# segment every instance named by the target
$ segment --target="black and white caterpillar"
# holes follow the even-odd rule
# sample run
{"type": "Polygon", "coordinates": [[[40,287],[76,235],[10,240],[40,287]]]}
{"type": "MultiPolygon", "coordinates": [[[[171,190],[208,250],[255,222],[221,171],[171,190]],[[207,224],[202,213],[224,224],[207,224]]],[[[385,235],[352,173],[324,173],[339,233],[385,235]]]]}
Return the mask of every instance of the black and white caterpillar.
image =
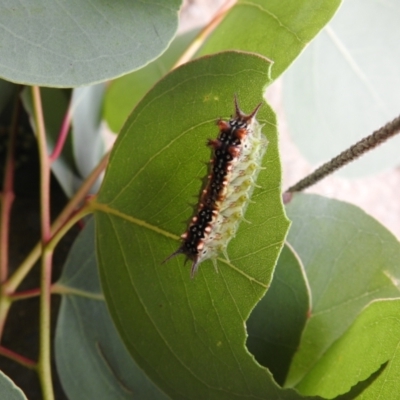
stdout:
{"type": "Polygon", "coordinates": [[[258,174],[261,168],[261,163],[267,147],[268,141],[261,131],[262,127],[255,118],[261,103],[249,114],[244,114],[240,109],[235,96],[235,115],[228,121],[218,120],[217,124],[220,130],[217,138],[208,140],[208,144],[212,150],[207,182],[202,190],[196,212],[189,223],[187,230],[181,236],[182,242],[180,247],[170,256],[165,261],[179,254],[183,254],[192,261],[191,272],[192,279],[197,271],[199,264],[208,259],[212,260],[217,271],[217,265],[216,261],[218,254],[223,253],[228,260],[226,249],[229,242],[235,235],[240,223],[243,218],[255,186],[258,174]]]}

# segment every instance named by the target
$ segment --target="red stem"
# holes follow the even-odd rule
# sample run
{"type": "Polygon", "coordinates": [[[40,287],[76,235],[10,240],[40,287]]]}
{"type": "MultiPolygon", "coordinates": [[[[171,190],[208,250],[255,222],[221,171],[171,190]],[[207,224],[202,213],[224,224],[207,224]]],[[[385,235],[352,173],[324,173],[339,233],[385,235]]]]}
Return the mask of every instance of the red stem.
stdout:
{"type": "Polygon", "coordinates": [[[33,95],[33,102],[35,106],[35,114],[36,130],[38,137],[40,164],[40,188],[41,224],[41,237],[43,248],[51,238],[50,219],[50,165],[46,147],[45,126],[44,127],[43,112],[40,91],[40,87],[32,87],[33,95]]]}
{"type": "Polygon", "coordinates": [[[36,362],[10,350],[2,346],[0,346],[0,355],[2,355],[30,369],[36,369],[37,365],[36,362]]]}
{"type": "Polygon", "coordinates": [[[31,289],[23,291],[17,292],[12,293],[8,295],[9,299],[12,301],[23,300],[31,298],[40,296],[41,292],[41,289],[39,288],[34,288],[36,289],[31,289]]]}
{"type": "Polygon", "coordinates": [[[62,151],[69,132],[71,121],[71,105],[70,103],[67,110],[63,120],[58,138],[52,153],[49,157],[49,159],[50,163],[54,162],[60,155],[62,151]]]}
{"type": "Polygon", "coordinates": [[[13,114],[9,134],[9,139],[5,167],[3,189],[1,199],[0,230],[0,283],[5,282],[8,276],[8,261],[9,239],[9,233],[11,209],[15,196],[13,188],[15,164],[14,153],[17,133],[18,119],[20,108],[19,91],[17,92],[15,101],[13,114]]]}

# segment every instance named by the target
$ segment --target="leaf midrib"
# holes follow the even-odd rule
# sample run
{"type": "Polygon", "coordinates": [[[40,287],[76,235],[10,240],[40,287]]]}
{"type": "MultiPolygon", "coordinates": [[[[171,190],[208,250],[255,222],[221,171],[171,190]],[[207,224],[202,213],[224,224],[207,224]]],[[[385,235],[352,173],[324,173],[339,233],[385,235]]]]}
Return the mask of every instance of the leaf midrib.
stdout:
{"type": "MultiPolygon", "coordinates": [[[[150,224],[143,220],[134,217],[119,211],[113,208],[106,204],[100,203],[96,201],[93,201],[90,206],[91,210],[103,212],[107,215],[113,215],[137,225],[150,230],[168,238],[178,241],[180,240],[180,237],[174,234],[150,224]]],[[[222,258],[216,258],[221,262],[227,265],[241,275],[247,278],[251,282],[255,283],[264,288],[267,289],[270,286],[262,282],[247,274],[243,271],[237,267],[231,262],[222,258]]]]}

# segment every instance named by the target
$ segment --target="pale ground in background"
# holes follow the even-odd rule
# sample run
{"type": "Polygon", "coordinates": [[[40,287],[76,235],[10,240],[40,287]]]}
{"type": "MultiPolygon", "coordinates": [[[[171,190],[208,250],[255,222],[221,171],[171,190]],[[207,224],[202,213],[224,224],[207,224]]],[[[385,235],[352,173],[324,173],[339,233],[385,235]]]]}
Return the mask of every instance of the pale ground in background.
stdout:
{"type": "MultiPolygon", "coordinates": [[[[306,192],[315,193],[349,202],[358,206],[383,224],[395,235],[400,239],[400,168],[396,169],[363,179],[349,180],[335,176],[329,176],[306,192]]],[[[283,189],[287,188],[314,170],[316,166],[311,166],[300,153],[291,140],[285,121],[281,98],[282,81],[278,80],[267,92],[268,101],[278,115],[281,157],[283,165],[283,189]]],[[[181,11],[181,20],[180,31],[185,31],[203,25],[209,21],[224,1],[220,0],[187,0],[181,11]]],[[[373,132],[364,132],[366,136],[373,132]]],[[[332,154],[333,158],[338,154],[332,154]]]]}

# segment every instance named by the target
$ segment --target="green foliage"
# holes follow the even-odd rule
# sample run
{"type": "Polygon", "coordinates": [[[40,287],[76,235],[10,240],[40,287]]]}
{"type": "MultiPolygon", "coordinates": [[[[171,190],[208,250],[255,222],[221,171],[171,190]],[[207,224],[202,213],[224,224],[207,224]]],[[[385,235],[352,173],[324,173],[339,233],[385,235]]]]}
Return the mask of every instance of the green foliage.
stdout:
{"type": "Polygon", "coordinates": [[[280,167],[277,152],[276,122],[272,111],[264,104],[258,115],[259,121],[265,124],[264,133],[270,141],[264,165],[266,169],[260,172],[258,183],[262,188],[256,189],[253,196],[256,203],[250,205],[246,215],[251,224],[243,224],[229,246],[230,261],[220,258],[218,276],[210,262],[203,263],[196,278],[192,281],[181,257],[161,266],[161,262],[178,247],[177,237],[186,227],[181,221],[189,218],[193,212],[186,202],[200,191],[201,179],[205,174],[209,151],[204,145],[212,130],[216,131],[215,118],[209,116],[213,111],[225,118],[233,111],[233,87],[244,110],[252,109],[262,98],[263,87],[268,83],[270,62],[260,56],[228,52],[194,61],[175,70],[156,85],[142,100],[128,119],[113,149],[106,175],[95,208],[98,233],[97,246],[102,283],[109,307],[123,339],[138,363],[163,390],[174,398],[191,398],[197,394],[201,398],[227,398],[278,392],[266,371],[258,366],[246,351],[244,323],[251,310],[264,294],[288,227],[280,201],[280,167]],[[266,224],[263,219],[274,221],[266,224]]]}
{"type": "MultiPolygon", "coordinates": [[[[338,7],[340,0],[319,2],[317,7],[314,2],[307,0],[297,1],[291,4],[274,1],[259,0],[254,2],[239,1],[229,12],[200,50],[198,56],[229,50],[240,50],[253,52],[266,56],[275,63],[270,75],[275,79],[289,66],[306,45],[318,32],[331,17],[338,7]]],[[[164,55],[140,70],[115,80],[110,87],[105,99],[105,118],[114,132],[118,132],[129,113],[137,103],[156,81],[166,74],[190,42],[196,30],[177,38],[164,55]]]]}
{"type": "MultiPolygon", "coordinates": [[[[73,154],[79,173],[79,178],[86,178],[92,170],[98,164],[104,153],[105,144],[101,134],[102,124],[102,101],[105,90],[105,85],[104,83],[87,87],[77,88],[72,91],[71,102],[72,116],[73,154]]],[[[95,189],[94,193],[98,192],[95,189]]]]}
{"type": "Polygon", "coordinates": [[[274,80],[279,77],[282,73],[294,60],[309,42],[333,16],[341,2],[340,0],[320,1],[316,2],[308,0],[282,1],[255,0],[250,2],[239,0],[235,6],[231,9],[225,19],[219,24],[214,33],[200,50],[199,54],[203,55],[230,49],[255,52],[265,56],[275,63],[271,73],[274,80]]]}
{"type": "Polygon", "coordinates": [[[397,359],[400,336],[399,314],[400,310],[400,302],[398,298],[389,300],[378,300],[371,303],[360,314],[352,325],[340,339],[333,344],[297,388],[302,392],[311,395],[319,394],[326,398],[334,398],[339,393],[345,393],[356,383],[369,377],[373,371],[377,371],[388,361],[390,361],[377,380],[362,393],[362,399],[391,398],[398,390],[399,363],[397,359]]]}
{"type": "Polygon", "coordinates": [[[268,368],[273,374],[276,381],[280,384],[284,383],[293,356],[298,347],[310,307],[310,293],[304,270],[299,259],[289,246],[285,245],[282,250],[275,268],[273,280],[266,294],[254,308],[247,322],[248,339],[246,344],[249,350],[260,364],[268,368]]]}
{"type": "Polygon", "coordinates": [[[130,399],[134,393],[136,398],[167,399],[151,382],[130,356],[122,342],[109,315],[102,293],[98,276],[95,252],[94,223],[90,221],[77,239],[72,248],[61,277],[57,283],[64,293],[58,318],[55,345],[57,367],[65,391],[69,399],[130,399]],[[80,361],[76,362],[77,355],[80,361]]]}
{"type": "MultiPolygon", "coordinates": [[[[0,0],[1,49],[0,82],[0,112],[19,88],[8,81],[54,87],[41,89],[48,147],[53,149],[68,108],[71,112],[72,128],[62,154],[51,167],[71,200],[70,220],[54,229],[50,241],[43,244],[44,261],[75,218],[72,213],[96,180],[92,180],[83,194],[75,191],[101,159],[105,143],[100,133],[103,119],[118,135],[99,194],[77,213],[94,212],[95,223],[90,220],[71,250],[62,275],[52,289],[62,297],[55,338],[55,359],[62,384],[69,399],[241,399],[256,398],[268,400],[314,398],[362,399],[395,398],[398,392],[397,348],[400,339],[399,314],[400,245],[394,236],[375,220],[353,205],[312,195],[295,195],[285,212],[281,198],[281,174],[276,116],[263,98],[266,87],[282,74],[337,11],[340,0],[313,0],[283,1],[273,0],[237,1],[206,39],[193,31],[174,39],[179,2],[106,2],[86,3],[36,1],[12,7],[0,0]],[[216,120],[233,114],[235,94],[245,113],[262,103],[257,117],[269,144],[246,217],[228,247],[229,259],[218,257],[218,274],[210,261],[202,263],[193,281],[182,255],[161,266],[163,260],[178,248],[181,235],[197,201],[210,156],[205,140],[217,136],[216,120]],[[193,60],[171,70],[195,39],[202,44],[193,60]],[[120,76],[115,81],[69,90],[59,88],[91,84],[120,76]]],[[[301,118],[312,119],[313,115],[304,108],[317,96],[310,88],[319,75],[310,70],[310,59],[320,48],[303,59],[303,76],[292,75],[287,78],[292,104],[300,110],[301,118]]],[[[380,79],[368,63],[368,52],[360,52],[358,62],[368,70],[358,95],[375,93],[379,97],[380,79]]],[[[20,399],[25,398],[7,377],[0,375],[0,397],[20,399]]],[[[31,88],[24,88],[23,105],[33,122],[38,119],[31,88]]],[[[324,78],[340,77],[350,89],[352,82],[347,65],[324,78]]],[[[51,385],[41,359],[39,371],[46,400],[52,398],[44,390],[51,385]]],[[[341,26],[354,26],[346,13],[333,23],[329,35],[341,26]]],[[[322,45],[325,64],[337,58],[325,39],[322,45]]],[[[0,310],[5,314],[11,298],[6,290],[0,296],[0,310]]],[[[381,37],[363,29],[359,18],[358,33],[366,33],[371,43],[380,43],[381,37]]],[[[371,0],[365,6],[370,18],[379,10],[371,0]]],[[[341,114],[332,112],[332,127],[341,114]]],[[[388,30],[395,19],[395,12],[388,19],[388,30]]],[[[344,7],[357,7],[356,0],[344,7]]],[[[382,58],[391,59],[382,49],[382,58]]],[[[354,106],[364,108],[362,100],[354,106]]],[[[340,90],[334,84],[327,89],[340,90]]]]}
{"type": "Polygon", "coordinates": [[[1,0],[0,5],[0,34],[1,38],[0,55],[0,76],[4,79],[23,84],[59,87],[73,87],[95,83],[119,76],[142,67],[165,51],[177,29],[177,14],[181,1],[177,0],[147,1],[110,1],[100,0],[95,2],[85,1],[76,2],[72,1],[55,2],[50,0],[32,0],[17,5],[6,0],[1,0]]]}
{"type": "MultiPolygon", "coordinates": [[[[398,23],[400,16],[397,0],[388,0],[383,3],[377,0],[352,0],[343,2],[343,6],[330,23],[303,53],[284,77],[283,91],[285,112],[291,135],[298,147],[313,165],[326,161],[378,128],[399,114],[400,92],[397,88],[400,84],[400,76],[398,69],[400,54],[400,27],[398,23]]],[[[398,165],[398,148],[400,144],[400,138],[395,138],[367,155],[338,172],[344,176],[353,177],[367,176],[398,165]]]]}
{"type": "Polygon", "coordinates": [[[176,37],[164,54],[143,68],[130,74],[121,77],[112,81],[104,99],[104,117],[110,128],[114,132],[118,133],[121,129],[128,116],[137,104],[143,97],[149,89],[171,69],[187,46],[194,40],[196,34],[198,34],[199,30],[195,30],[176,37]]]}
{"type": "Polygon", "coordinates": [[[0,393],[3,399],[10,400],[27,400],[27,399],[23,393],[4,373],[0,371],[0,393]]]}
{"type": "MultiPolygon", "coordinates": [[[[379,340],[375,340],[367,346],[353,345],[359,341],[359,331],[372,311],[364,308],[374,300],[399,298],[399,286],[397,277],[400,273],[398,262],[400,255],[400,244],[394,236],[375,220],[353,205],[316,196],[297,195],[287,208],[288,215],[293,222],[288,239],[304,264],[311,290],[312,307],[310,316],[305,327],[298,350],[293,359],[286,383],[287,387],[295,387],[305,394],[317,394],[331,398],[345,392],[358,382],[365,379],[379,368],[381,364],[389,359],[387,347],[391,350],[394,344],[389,339],[385,345],[379,340]],[[342,341],[349,347],[353,343],[352,354],[356,360],[339,370],[331,358],[336,356],[336,362],[340,362],[339,353],[343,348],[342,341]],[[369,362],[371,352],[380,354],[381,362],[377,356],[374,363],[369,362]],[[362,374],[356,365],[363,365],[362,374]],[[359,320],[349,329],[359,315],[359,320]]],[[[371,341],[377,335],[371,330],[368,334],[371,341]]],[[[387,312],[392,312],[392,306],[381,305],[388,308],[387,312]]]]}

